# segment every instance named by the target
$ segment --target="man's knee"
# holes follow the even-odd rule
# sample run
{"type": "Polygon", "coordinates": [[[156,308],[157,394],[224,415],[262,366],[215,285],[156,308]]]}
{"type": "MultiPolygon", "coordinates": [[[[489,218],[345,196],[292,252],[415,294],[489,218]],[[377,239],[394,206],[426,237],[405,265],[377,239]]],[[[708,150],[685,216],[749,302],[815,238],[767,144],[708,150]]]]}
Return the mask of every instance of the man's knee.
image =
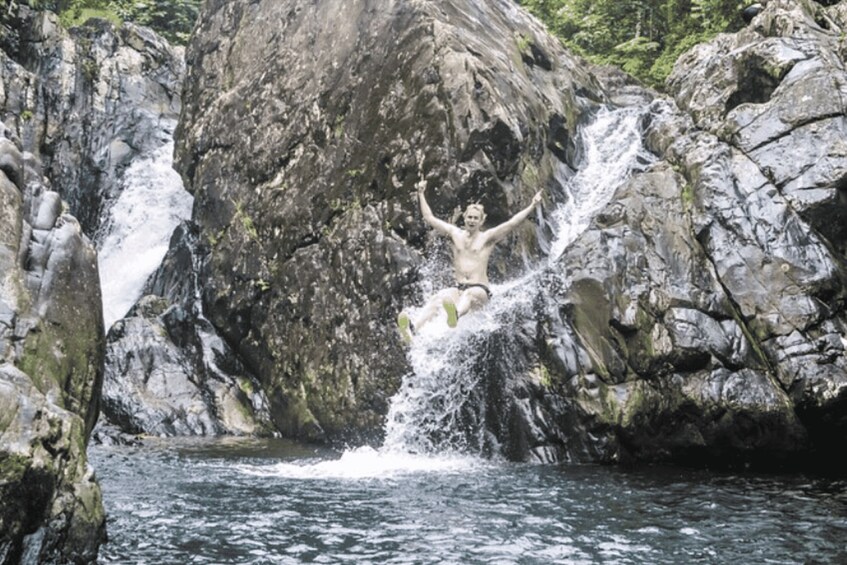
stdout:
{"type": "Polygon", "coordinates": [[[460,295],[459,291],[454,288],[448,288],[441,290],[438,294],[437,292],[436,298],[440,300],[450,300],[455,302],[459,299],[460,295]]]}
{"type": "Polygon", "coordinates": [[[479,288],[471,288],[464,291],[464,296],[468,299],[470,303],[472,308],[476,308],[480,307],[484,305],[488,302],[488,295],[483,289],[479,288]]]}

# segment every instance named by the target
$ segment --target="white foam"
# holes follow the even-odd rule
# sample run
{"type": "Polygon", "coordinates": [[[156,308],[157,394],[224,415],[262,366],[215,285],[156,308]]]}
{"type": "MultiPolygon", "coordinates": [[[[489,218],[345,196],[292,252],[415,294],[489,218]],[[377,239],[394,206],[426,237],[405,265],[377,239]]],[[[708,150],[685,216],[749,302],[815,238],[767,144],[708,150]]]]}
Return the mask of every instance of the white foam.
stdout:
{"type": "Polygon", "coordinates": [[[445,474],[478,471],[485,469],[489,464],[477,458],[463,455],[422,455],[386,450],[378,450],[368,447],[360,447],[343,453],[339,459],[314,461],[308,460],[281,463],[270,466],[240,466],[239,469],[246,474],[257,476],[304,480],[317,479],[351,480],[370,479],[385,479],[409,475],[432,473],[445,474]]]}
{"type": "Polygon", "coordinates": [[[158,267],[167,251],[170,237],[179,222],[190,217],[194,198],[184,189],[180,176],[172,167],[173,142],[169,142],[150,154],[136,158],[124,173],[122,192],[104,214],[96,241],[103,302],[105,325],[107,329],[117,320],[123,317],[141,295],[145,282],[158,267]]]}

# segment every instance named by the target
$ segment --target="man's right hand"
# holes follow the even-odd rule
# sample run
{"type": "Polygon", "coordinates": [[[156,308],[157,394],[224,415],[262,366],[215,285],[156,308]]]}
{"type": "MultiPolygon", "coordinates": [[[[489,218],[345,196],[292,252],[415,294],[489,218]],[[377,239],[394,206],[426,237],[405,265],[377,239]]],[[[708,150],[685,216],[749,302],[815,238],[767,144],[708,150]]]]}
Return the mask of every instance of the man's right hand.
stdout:
{"type": "Polygon", "coordinates": [[[538,205],[542,200],[542,192],[538,191],[534,196],[532,200],[531,205],[534,206],[538,205]]]}
{"type": "Polygon", "coordinates": [[[427,183],[426,179],[422,179],[417,182],[415,186],[418,194],[419,195],[423,196],[427,187],[427,183]]]}

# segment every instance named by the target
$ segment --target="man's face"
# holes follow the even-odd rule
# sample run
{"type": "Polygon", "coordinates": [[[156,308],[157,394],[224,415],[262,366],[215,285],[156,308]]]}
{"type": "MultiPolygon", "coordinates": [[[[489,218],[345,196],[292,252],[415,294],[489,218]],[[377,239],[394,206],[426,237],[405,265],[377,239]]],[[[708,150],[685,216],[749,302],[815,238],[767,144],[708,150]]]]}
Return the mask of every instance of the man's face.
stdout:
{"type": "Polygon", "coordinates": [[[469,230],[473,230],[479,228],[482,224],[484,220],[484,214],[477,208],[468,207],[465,212],[463,216],[465,225],[469,230]]]}

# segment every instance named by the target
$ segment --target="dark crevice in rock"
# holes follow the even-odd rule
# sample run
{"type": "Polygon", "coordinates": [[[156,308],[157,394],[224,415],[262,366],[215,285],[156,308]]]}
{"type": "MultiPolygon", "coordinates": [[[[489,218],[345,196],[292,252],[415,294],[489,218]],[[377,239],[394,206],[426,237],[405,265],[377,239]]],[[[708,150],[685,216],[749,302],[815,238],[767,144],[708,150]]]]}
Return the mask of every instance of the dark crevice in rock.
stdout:
{"type": "Polygon", "coordinates": [[[541,68],[547,71],[551,71],[553,67],[550,57],[534,42],[529,42],[527,46],[528,50],[522,50],[521,57],[524,63],[531,67],[539,66],[541,68]]]}
{"type": "Polygon", "coordinates": [[[575,169],[574,158],[575,149],[565,117],[558,114],[551,115],[548,125],[548,135],[547,148],[562,162],[568,165],[575,169]]]}
{"type": "Polygon", "coordinates": [[[824,462],[832,461],[832,453],[843,449],[844,438],[847,431],[847,388],[838,397],[829,402],[825,411],[813,403],[799,402],[795,409],[799,419],[808,430],[813,441],[811,448],[813,456],[820,459],[824,462]]]}
{"type": "Polygon", "coordinates": [[[467,161],[473,158],[478,151],[482,150],[494,165],[498,178],[506,178],[515,173],[515,168],[522,146],[509,126],[501,120],[497,120],[491,127],[485,130],[476,130],[471,133],[461,158],[462,161],[467,161]]]}
{"type": "Polygon", "coordinates": [[[826,30],[831,30],[831,25],[830,21],[826,18],[824,14],[818,11],[815,16],[815,22],[821,29],[826,30]]]}
{"type": "Polygon", "coordinates": [[[778,70],[778,77],[765,69],[766,62],[754,57],[744,62],[738,80],[738,88],[727,100],[724,113],[728,113],[739,105],[747,103],[756,104],[762,104],[768,102],[781,81],[792,68],[792,64],[778,70]]]}

